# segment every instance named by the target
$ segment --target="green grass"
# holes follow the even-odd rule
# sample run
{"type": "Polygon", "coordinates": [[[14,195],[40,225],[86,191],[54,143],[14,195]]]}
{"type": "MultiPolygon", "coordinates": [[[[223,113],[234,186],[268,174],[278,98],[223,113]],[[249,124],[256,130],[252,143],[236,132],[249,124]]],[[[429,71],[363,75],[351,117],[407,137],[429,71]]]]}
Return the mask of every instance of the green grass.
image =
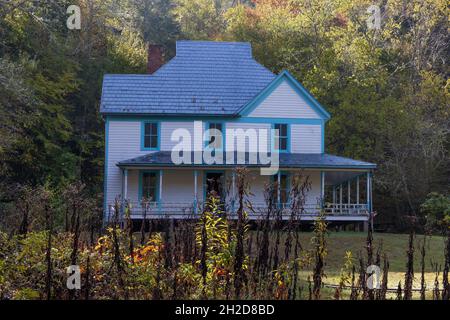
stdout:
{"type": "MultiPolygon", "coordinates": [[[[327,237],[327,255],[325,259],[325,276],[324,283],[329,284],[338,284],[340,272],[343,265],[346,251],[351,251],[354,258],[354,263],[357,269],[359,265],[358,258],[358,254],[361,254],[366,261],[367,255],[365,246],[367,234],[359,232],[330,232],[327,237]]],[[[375,233],[373,242],[374,248],[374,259],[377,248],[382,245],[381,258],[386,253],[389,263],[389,267],[388,288],[396,288],[400,280],[403,288],[407,260],[406,253],[408,246],[408,234],[375,233]]],[[[435,274],[432,268],[431,261],[443,267],[444,259],[445,238],[438,236],[426,237],[425,277],[427,289],[432,289],[434,285],[435,274]]],[[[424,239],[424,235],[418,235],[415,240],[414,267],[415,276],[414,283],[414,288],[420,288],[421,270],[420,259],[420,247],[424,239]]],[[[300,232],[300,238],[303,249],[312,249],[311,239],[314,233],[308,232],[300,232]]],[[[312,266],[306,270],[300,271],[300,278],[306,281],[307,277],[312,275],[312,266]]],[[[332,296],[333,289],[328,290],[324,290],[324,294],[332,296]]],[[[414,293],[415,297],[418,297],[418,293],[414,293]]],[[[442,281],[441,275],[438,282],[442,281]]],[[[426,295],[430,296],[431,292],[426,295]]]]}

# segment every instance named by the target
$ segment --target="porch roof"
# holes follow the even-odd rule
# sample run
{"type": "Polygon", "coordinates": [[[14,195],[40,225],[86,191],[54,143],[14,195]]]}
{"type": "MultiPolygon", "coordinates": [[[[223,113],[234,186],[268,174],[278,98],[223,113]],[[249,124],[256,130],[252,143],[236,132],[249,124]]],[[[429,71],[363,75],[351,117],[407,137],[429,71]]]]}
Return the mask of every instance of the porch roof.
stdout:
{"type": "MultiPolygon", "coordinates": [[[[320,154],[279,153],[279,168],[315,168],[338,169],[365,169],[367,170],[376,168],[376,164],[352,159],[324,153],[320,154]]],[[[204,162],[203,157],[199,151],[201,160],[202,158],[202,163],[182,164],[174,164],[171,157],[171,151],[157,151],[141,156],[118,162],[116,166],[123,167],[198,167],[203,167],[207,168],[216,167],[234,167],[238,166],[257,167],[268,167],[269,165],[261,163],[259,158],[256,154],[257,163],[248,163],[252,156],[248,153],[245,154],[245,163],[238,163],[234,161],[230,164],[225,159],[225,153],[223,163],[208,164],[204,162]]],[[[192,161],[195,159],[194,152],[190,152],[192,161]]]]}

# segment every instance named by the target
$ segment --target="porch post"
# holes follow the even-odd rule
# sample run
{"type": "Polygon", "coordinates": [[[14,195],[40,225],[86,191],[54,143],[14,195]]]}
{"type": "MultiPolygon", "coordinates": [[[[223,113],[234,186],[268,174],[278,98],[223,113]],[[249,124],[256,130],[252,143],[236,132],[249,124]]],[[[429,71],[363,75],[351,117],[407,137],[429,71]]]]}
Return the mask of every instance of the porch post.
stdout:
{"type": "Polygon", "coordinates": [[[366,191],[367,207],[370,214],[371,209],[370,206],[370,200],[371,202],[370,195],[370,172],[367,172],[366,176],[367,176],[366,187],[366,191]]]}
{"type": "Polygon", "coordinates": [[[322,210],[324,206],[325,194],[325,172],[323,171],[321,171],[321,206],[322,210]]]}
{"type": "Polygon", "coordinates": [[[374,232],[373,215],[372,210],[373,212],[373,205],[372,201],[373,197],[372,196],[373,189],[372,172],[369,173],[370,181],[370,217],[370,225],[372,234],[374,232]]]}
{"type": "Polygon", "coordinates": [[[128,171],[129,170],[125,169],[123,171],[124,184],[123,185],[123,201],[127,199],[128,197],[127,191],[128,183],[128,171]]]}
{"type": "Polygon", "coordinates": [[[123,197],[121,200],[121,207],[120,205],[121,211],[121,217],[123,217],[125,208],[125,206],[128,196],[127,190],[128,186],[128,171],[129,170],[125,169],[123,171],[123,197]]]}
{"type": "Polygon", "coordinates": [[[162,200],[163,188],[163,169],[159,170],[159,194],[158,205],[160,213],[161,213],[162,200]]]}
{"type": "Polygon", "coordinates": [[[281,202],[280,204],[281,198],[281,192],[280,188],[281,180],[281,174],[280,170],[278,170],[277,179],[277,203],[280,208],[281,206],[281,202]]]}
{"type": "Polygon", "coordinates": [[[351,201],[351,184],[349,179],[347,183],[348,193],[348,205],[350,205],[351,201]]]}
{"type": "Polygon", "coordinates": [[[373,199],[373,195],[372,197],[373,191],[373,185],[372,174],[370,171],[369,175],[370,181],[369,187],[370,193],[369,192],[370,200],[370,209],[371,213],[373,209],[373,202],[372,204],[373,199]]]}
{"type": "Polygon", "coordinates": [[[356,181],[356,204],[359,204],[360,197],[359,190],[359,184],[360,184],[359,180],[359,176],[357,176],[356,181]]]}
{"type": "Polygon", "coordinates": [[[359,189],[360,186],[358,185],[360,184],[359,180],[359,176],[357,176],[356,179],[356,197],[357,211],[358,215],[359,213],[359,202],[360,198],[359,189]]]}
{"type": "Polygon", "coordinates": [[[332,197],[333,197],[332,213],[334,214],[335,207],[337,202],[336,201],[336,186],[333,186],[333,193],[332,197]]]}
{"type": "Polygon", "coordinates": [[[343,186],[344,185],[340,184],[339,188],[340,196],[339,194],[340,200],[339,199],[340,203],[339,201],[340,204],[340,213],[342,214],[343,197],[343,186]]]}
{"type": "Polygon", "coordinates": [[[236,212],[235,211],[235,198],[236,196],[235,191],[235,187],[236,173],[234,169],[232,172],[232,197],[231,201],[232,207],[232,213],[236,212]]]}
{"type": "Polygon", "coordinates": [[[198,175],[198,171],[196,170],[194,170],[194,213],[197,214],[197,210],[198,210],[197,206],[198,200],[198,180],[197,182],[198,175]]]}

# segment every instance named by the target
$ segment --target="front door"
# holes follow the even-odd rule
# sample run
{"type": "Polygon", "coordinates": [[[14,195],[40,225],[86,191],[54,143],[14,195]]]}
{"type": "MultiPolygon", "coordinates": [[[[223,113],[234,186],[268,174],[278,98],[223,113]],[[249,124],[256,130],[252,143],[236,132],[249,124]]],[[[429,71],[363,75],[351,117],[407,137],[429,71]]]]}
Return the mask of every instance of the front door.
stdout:
{"type": "Polygon", "coordinates": [[[207,197],[212,193],[218,197],[222,200],[224,200],[224,173],[222,172],[206,172],[206,197],[207,197]]]}

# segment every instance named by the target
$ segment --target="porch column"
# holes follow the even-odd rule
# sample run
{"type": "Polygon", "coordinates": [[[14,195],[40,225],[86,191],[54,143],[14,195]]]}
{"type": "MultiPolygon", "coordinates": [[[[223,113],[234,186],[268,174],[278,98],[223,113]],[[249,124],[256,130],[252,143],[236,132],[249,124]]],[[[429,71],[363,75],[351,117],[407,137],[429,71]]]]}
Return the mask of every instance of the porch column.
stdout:
{"type": "Polygon", "coordinates": [[[340,207],[340,213],[342,214],[343,197],[343,186],[341,183],[339,187],[339,191],[340,195],[339,194],[340,201],[339,199],[340,207]]]}
{"type": "Polygon", "coordinates": [[[159,211],[161,212],[162,201],[163,189],[163,169],[159,170],[159,196],[158,203],[159,211]]]}
{"type": "Polygon", "coordinates": [[[124,178],[123,187],[123,201],[127,200],[128,196],[127,192],[128,184],[128,171],[129,170],[125,169],[123,171],[123,180],[124,178]]]}
{"type": "Polygon", "coordinates": [[[280,170],[278,170],[277,179],[277,203],[280,208],[281,206],[281,192],[280,188],[281,182],[281,174],[280,170]]]}
{"type": "Polygon", "coordinates": [[[351,201],[351,184],[349,179],[347,183],[348,193],[348,205],[350,205],[351,201]]]}
{"type": "Polygon", "coordinates": [[[370,194],[369,192],[370,204],[369,202],[370,208],[371,213],[373,209],[373,202],[372,204],[373,198],[373,185],[372,174],[373,173],[369,172],[369,176],[370,180],[369,186],[370,194]]]}
{"type": "Polygon", "coordinates": [[[194,170],[194,211],[196,215],[197,213],[198,193],[198,184],[197,180],[198,176],[198,171],[196,170],[194,170]]]}
{"type": "Polygon", "coordinates": [[[235,185],[236,176],[236,173],[233,169],[232,174],[232,197],[231,201],[232,207],[232,211],[234,214],[235,210],[235,200],[236,196],[235,185]]]}
{"type": "Polygon", "coordinates": [[[373,219],[374,217],[372,213],[373,209],[373,205],[372,200],[373,199],[372,195],[373,189],[372,172],[369,172],[370,181],[369,185],[370,193],[370,214],[369,219],[370,217],[370,225],[372,234],[374,232],[374,228],[373,219]]]}
{"type": "Polygon", "coordinates": [[[360,197],[359,190],[359,184],[360,184],[359,180],[359,176],[357,176],[356,179],[356,204],[360,205],[359,204],[360,197]]]}
{"type": "Polygon", "coordinates": [[[333,186],[333,192],[332,197],[333,197],[332,201],[333,201],[332,209],[332,213],[334,214],[335,206],[337,202],[336,199],[336,186],[333,186]]]}
{"type": "Polygon", "coordinates": [[[356,199],[357,211],[358,215],[360,213],[359,210],[359,202],[360,198],[359,189],[360,186],[358,185],[360,184],[359,180],[359,176],[357,176],[356,179],[356,199]]]}
{"type": "Polygon", "coordinates": [[[124,214],[125,210],[125,206],[128,198],[127,188],[128,190],[128,171],[129,170],[125,169],[123,171],[123,191],[120,208],[120,215],[122,219],[124,214]]]}
{"type": "Polygon", "coordinates": [[[325,201],[325,172],[323,171],[321,171],[321,208],[323,209],[325,201]]]}
{"type": "Polygon", "coordinates": [[[366,186],[366,191],[367,207],[370,214],[371,209],[370,206],[370,200],[371,202],[370,195],[370,172],[367,172],[366,177],[367,177],[366,186]]]}

